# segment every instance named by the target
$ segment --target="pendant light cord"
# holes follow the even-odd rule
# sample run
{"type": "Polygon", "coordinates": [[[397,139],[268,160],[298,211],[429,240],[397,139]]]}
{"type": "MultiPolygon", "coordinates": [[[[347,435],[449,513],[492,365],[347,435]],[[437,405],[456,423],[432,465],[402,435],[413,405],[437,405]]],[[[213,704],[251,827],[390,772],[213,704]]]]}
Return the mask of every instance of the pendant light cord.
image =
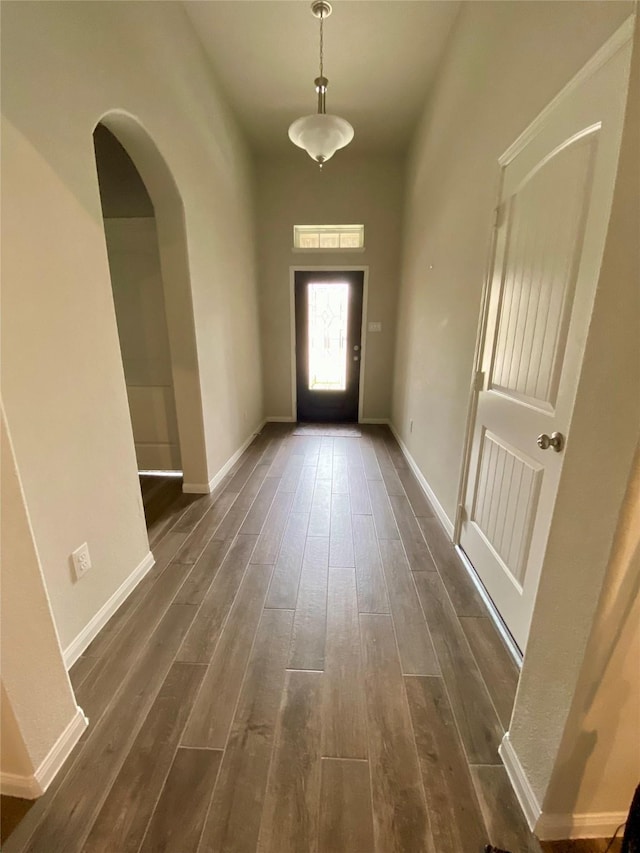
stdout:
{"type": "Polygon", "coordinates": [[[315,90],[317,94],[317,113],[300,117],[289,126],[289,137],[294,144],[303,149],[321,166],[332,157],[336,150],[344,147],[353,139],[354,133],[353,127],[344,119],[339,116],[326,113],[326,97],[328,81],[324,76],[324,18],[331,14],[332,8],[329,0],[312,0],[311,9],[313,16],[320,19],[319,48],[319,76],[314,80],[315,90]]]}
{"type": "Polygon", "coordinates": [[[320,18],[320,75],[321,79],[324,76],[323,71],[323,31],[324,13],[324,9],[321,9],[320,18]]]}

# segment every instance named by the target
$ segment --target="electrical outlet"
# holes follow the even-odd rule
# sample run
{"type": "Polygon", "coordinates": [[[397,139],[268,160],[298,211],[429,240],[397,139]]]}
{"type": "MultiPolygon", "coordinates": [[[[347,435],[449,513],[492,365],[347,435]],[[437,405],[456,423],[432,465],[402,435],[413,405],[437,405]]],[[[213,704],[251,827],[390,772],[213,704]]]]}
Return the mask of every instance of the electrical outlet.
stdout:
{"type": "Polygon", "coordinates": [[[413,431],[413,419],[410,420],[409,428],[409,432],[412,433],[413,431]]]}
{"type": "Polygon", "coordinates": [[[91,569],[92,565],[87,543],[83,543],[80,547],[75,550],[71,555],[75,574],[78,581],[80,579],[91,569]]]}

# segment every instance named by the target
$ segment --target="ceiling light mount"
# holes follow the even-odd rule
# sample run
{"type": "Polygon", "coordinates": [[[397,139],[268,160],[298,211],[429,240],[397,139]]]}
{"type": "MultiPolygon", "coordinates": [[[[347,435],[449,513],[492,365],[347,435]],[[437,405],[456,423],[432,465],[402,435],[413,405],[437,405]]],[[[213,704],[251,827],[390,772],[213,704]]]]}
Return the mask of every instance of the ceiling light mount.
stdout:
{"type": "Polygon", "coordinates": [[[312,14],[320,20],[319,76],[315,80],[315,89],[318,96],[317,114],[304,116],[293,122],[289,128],[289,137],[294,144],[304,149],[322,167],[323,163],[332,157],[336,150],[346,146],[353,139],[354,133],[353,127],[345,120],[338,116],[326,114],[326,96],[328,81],[324,74],[324,19],[332,13],[332,5],[326,0],[315,0],[311,5],[312,14]]]}
{"type": "Polygon", "coordinates": [[[332,7],[330,3],[325,0],[315,0],[311,5],[311,9],[312,13],[316,18],[325,19],[331,15],[332,11],[332,7]]]}

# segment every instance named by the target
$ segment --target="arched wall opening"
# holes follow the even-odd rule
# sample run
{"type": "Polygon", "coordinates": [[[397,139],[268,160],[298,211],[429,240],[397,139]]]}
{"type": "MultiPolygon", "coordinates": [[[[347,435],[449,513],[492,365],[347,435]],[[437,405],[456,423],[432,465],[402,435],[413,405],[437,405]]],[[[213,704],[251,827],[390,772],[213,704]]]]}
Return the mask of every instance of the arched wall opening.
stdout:
{"type": "Polygon", "coordinates": [[[155,218],[152,202],[140,176],[124,148],[104,125],[99,124],[94,131],[93,137],[111,282],[137,462],[139,472],[160,471],[182,474],[169,341],[155,218]]]}
{"type": "Polygon", "coordinates": [[[94,129],[94,141],[104,213],[132,211],[134,216],[105,216],[105,228],[118,325],[139,469],[183,470],[185,491],[207,491],[208,474],[201,392],[189,267],[184,208],[180,194],[166,162],[147,132],[135,118],[126,113],[114,111],[103,116],[94,129]],[[129,186],[113,187],[113,177],[98,160],[108,138],[114,139],[135,170],[129,186]],[[123,311],[133,303],[122,292],[136,275],[153,275],[155,245],[160,280],[143,282],[143,290],[133,297],[136,314],[145,321],[135,342],[135,317],[123,318],[123,311]],[[139,177],[144,193],[133,183],[139,177]],[[140,260],[143,266],[141,270],[132,269],[140,260]],[[160,298],[153,303],[153,294],[160,292],[160,298]],[[119,211],[115,200],[119,197],[122,203],[119,211]],[[145,193],[149,200],[145,208],[145,193]]]}

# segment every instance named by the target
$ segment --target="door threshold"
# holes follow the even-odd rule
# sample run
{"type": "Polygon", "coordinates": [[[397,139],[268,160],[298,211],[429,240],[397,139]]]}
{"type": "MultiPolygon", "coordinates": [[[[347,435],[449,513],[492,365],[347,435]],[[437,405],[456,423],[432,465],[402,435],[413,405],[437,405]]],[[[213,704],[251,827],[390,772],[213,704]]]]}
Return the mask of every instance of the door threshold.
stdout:
{"type": "Polygon", "coordinates": [[[349,422],[344,423],[336,422],[298,422],[292,434],[300,436],[317,436],[340,437],[361,437],[362,433],[357,423],[349,422]]]}

